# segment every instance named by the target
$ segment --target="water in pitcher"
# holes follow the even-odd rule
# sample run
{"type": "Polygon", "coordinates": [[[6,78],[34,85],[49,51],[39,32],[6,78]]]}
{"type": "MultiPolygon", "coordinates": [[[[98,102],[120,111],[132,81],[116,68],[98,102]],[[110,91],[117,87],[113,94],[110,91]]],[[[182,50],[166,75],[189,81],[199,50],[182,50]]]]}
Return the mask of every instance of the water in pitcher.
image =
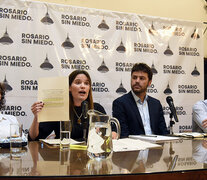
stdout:
{"type": "Polygon", "coordinates": [[[108,158],[111,154],[113,150],[111,136],[111,129],[110,124],[106,123],[98,122],[94,123],[92,123],[89,128],[88,141],[87,147],[88,145],[87,151],[89,157],[93,159],[104,159],[108,158]]]}

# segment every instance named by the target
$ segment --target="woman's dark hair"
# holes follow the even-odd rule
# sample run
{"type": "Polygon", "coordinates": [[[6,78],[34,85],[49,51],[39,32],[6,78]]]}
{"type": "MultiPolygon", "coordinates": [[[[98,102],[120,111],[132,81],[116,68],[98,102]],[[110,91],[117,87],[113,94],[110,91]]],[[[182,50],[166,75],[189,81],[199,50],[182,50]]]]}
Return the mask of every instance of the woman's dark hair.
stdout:
{"type": "Polygon", "coordinates": [[[0,83],[0,91],[1,95],[0,104],[0,109],[1,111],[2,107],[4,107],[5,103],[5,87],[3,83],[0,83]]]}
{"type": "MultiPolygon", "coordinates": [[[[88,107],[89,109],[93,109],[94,107],[93,103],[92,90],[91,86],[92,84],[90,76],[91,75],[87,74],[89,73],[83,70],[76,70],[72,72],[69,76],[69,87],[71,86],[74,80],[77,76],[77,75],[82,74],[84,74],[88,79],[90,86],[90,88],[88,96],[86,100],[87,102],[88,100],[88,107]]],[[[74,106],[74,104],[72,95],[69,91],[69,105],[70,119],[73,119],[74,115],[74,110],[73,112],[74,106]]]]}
{"type": "Polygon", "coordinates": [[[152,79],[153,74],[151,69],[147,64],[143,63],[136,63],[135,65],[134,63],[134,67],[133,65],[131,72],[131,76],[133,73],[134,72],[138,72],[139,71],[147,73],[148,75],[149,80],[153,80],[152,79]]]}

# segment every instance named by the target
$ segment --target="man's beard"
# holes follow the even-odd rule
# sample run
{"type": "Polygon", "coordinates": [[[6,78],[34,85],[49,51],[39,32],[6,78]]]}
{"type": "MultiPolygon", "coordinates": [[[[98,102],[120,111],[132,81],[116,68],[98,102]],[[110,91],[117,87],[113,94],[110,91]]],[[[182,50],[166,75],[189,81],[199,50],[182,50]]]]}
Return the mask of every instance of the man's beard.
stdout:
{"type": "Polygon", "coordinates": [[[140,90],[134,90],[133,86],[132,88],[132,92],[133,90],[134,94],[138,96],[139,95],[142,93],[145,93],[147,91],[147,87],[143,89],[142,87],[140,90]]]}

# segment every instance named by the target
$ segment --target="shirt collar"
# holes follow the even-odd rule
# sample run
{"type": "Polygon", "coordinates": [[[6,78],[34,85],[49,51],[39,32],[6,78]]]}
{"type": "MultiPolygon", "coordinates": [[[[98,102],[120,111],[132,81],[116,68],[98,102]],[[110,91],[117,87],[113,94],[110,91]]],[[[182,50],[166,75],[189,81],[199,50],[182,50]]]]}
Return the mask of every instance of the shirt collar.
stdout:
{"type": "Polygon", "coordinates": [[[131,91],[135,101],[139,103],[140,104],[142,104],[146,102],[148,98],[148,97],[147,93],[144,99],[144,102],[142,103],[140,98],[137,96],[136,95],[131,89],[131,91]]]}

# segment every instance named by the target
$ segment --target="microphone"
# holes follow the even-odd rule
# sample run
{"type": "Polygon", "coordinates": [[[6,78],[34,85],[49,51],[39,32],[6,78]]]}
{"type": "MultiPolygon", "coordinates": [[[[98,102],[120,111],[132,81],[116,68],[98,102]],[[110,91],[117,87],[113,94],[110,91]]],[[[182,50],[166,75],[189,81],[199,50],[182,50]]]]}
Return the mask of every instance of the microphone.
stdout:
{"type": "Polygon", "coordinates": [[[176,110],[174,105],[173,100],[171,96],[167,96],[166,100],[170,108],[171,113],[174,118],[177,123],[178,121],[178,119],[176,110]]]}
{"type": "Polygon", "coordinates": [[[83,128],[83,138],[86,142],[87,140],[87,136],[88,122],[88,113],[87,115],[88,109],[88,101],[83,101],[81,105],[82,107],[82,114],[84,119],[83,128]]]}
{"type": "Polygon", "coordinates": [[[83,101],[82,104],[82,111],[84,119],[87,119],[88,115],[87,113],[88,111],[88,101],[83,101]]]}

